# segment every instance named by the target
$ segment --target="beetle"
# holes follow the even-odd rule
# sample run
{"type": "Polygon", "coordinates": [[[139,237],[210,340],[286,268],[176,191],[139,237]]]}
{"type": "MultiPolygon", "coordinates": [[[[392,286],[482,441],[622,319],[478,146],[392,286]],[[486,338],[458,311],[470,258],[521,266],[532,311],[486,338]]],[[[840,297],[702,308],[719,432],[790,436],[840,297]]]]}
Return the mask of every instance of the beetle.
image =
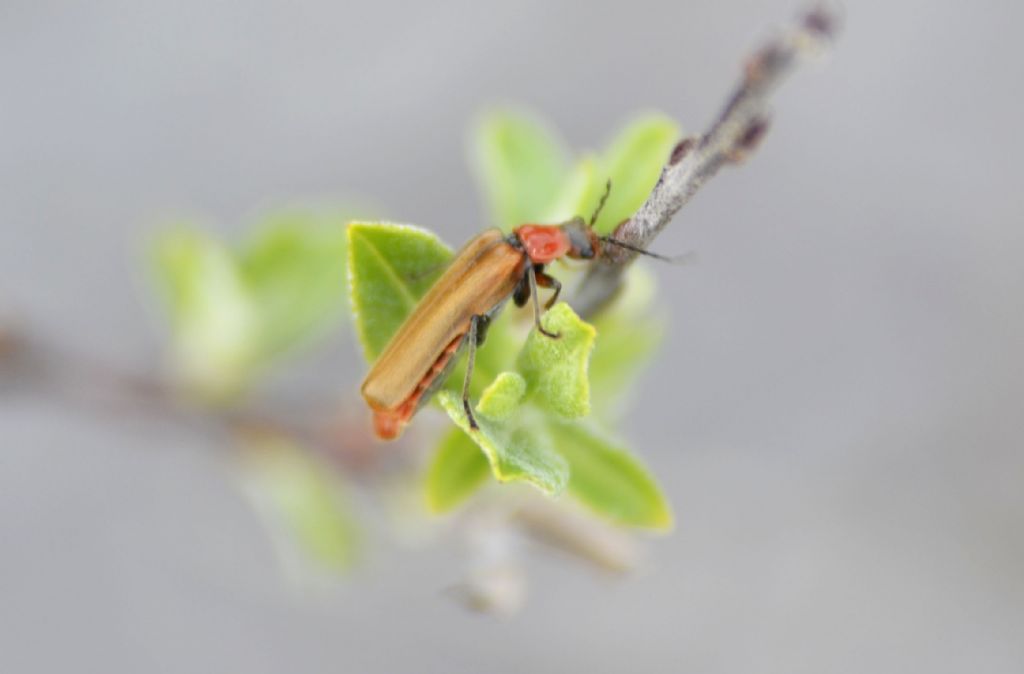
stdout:
{"type": "Polygon", "coordinates": [[[419,408],[430,399],[447,378],[462,347],[468,350],[467,366],[462,391],[462,402],[471,430],[479,429],[469,401],[469,390],[477,347],[483,343],[489,325],[510,298],[521,308],[532,298],[535,328],[548,338],[557,339],[561,336],[542,327],[538,287],[551,288],[554,292],[544,305],[546,310],[556,302],[561,289],[561,282],[544,272],[545,265],[559,259],[592,259],[600,256],[604,244],[615,244],[653,257],[668,259],[594,232],[593,225],[609,194],[610,181],[589,223],[578,216],[558,225],[526,224],[516,227],[509,236],[497,229],[486,230],[468,242],[459,252],[387,344],[362,383],[361,392],[373,413],[375,435],[384,440],[397,438],[419,408]]]}

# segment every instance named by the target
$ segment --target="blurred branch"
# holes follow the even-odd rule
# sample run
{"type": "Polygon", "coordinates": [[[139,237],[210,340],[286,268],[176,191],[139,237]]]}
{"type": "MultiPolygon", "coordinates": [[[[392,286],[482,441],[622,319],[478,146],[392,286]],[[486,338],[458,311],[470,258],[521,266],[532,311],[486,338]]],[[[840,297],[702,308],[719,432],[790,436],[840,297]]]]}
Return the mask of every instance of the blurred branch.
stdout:
{"type": "Polygon", "coordinates": [[[343,466],[347,473],[371,473],[376,455],[366,424],[337,405],[325,400],[323,416],[294,413],[285,400],[271,401],[269,405],[242,401],[233,405],[203,405],[189,399],[175,383],[158,373],[128,371],[81,353],[7,322],[2,322],[0,329],[0,393],[19,388],[41,391],[72,403],[86,406],[93,411],[122,416],[128,414],[151,415],[243,439],[253,434],[272,434],[286,437],[309,450],[343,466]]]}
{"type": "MultiPolygon", "coordinates": [[[[838,17],[835,11],[824,6],[818,6],[801,15],[792,27],[753,55],[746,65],[743,78],[711,128],[701,136],[686,137],[678,142],[662,170],[660,178],[645,202],[633,216],[619,225],[612,236],[631,246],[645,249],[709,178],[713,177],[723,165],[739,163],[755,150],[769,127],[769,99],[780,83],[807,57],[820,51],[831,42],[838,28],[838,17]]],[[[599,311],[613,297],[620,286],[622,274],[637,254],[625,248],[607,247],[601,260],[590,267],[573,303],[580,315],[589,316],[599,311]]]]}
{"type": "Polygon", "coordinates": [[[625,530],[562,503],[540,498],[532,498],[514,513],[515,520],[531,538],[609,572],[624,573],[632,570],[638,565],[641,554],[639,542],[625,530]]]}

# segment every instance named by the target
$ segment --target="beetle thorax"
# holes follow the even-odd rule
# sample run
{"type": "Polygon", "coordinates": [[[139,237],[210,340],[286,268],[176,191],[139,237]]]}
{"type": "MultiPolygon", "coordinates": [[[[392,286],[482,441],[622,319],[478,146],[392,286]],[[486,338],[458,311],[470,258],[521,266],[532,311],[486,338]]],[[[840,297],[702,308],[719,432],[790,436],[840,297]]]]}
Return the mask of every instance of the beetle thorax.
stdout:
{"type": "Polygon", "coordinates": [[[542,225],[528,224],[516,228],[515,233],[526,254],[534,264],[546,264],[569,254],[573,246],[568,234],[558,225],[542,225]]]}

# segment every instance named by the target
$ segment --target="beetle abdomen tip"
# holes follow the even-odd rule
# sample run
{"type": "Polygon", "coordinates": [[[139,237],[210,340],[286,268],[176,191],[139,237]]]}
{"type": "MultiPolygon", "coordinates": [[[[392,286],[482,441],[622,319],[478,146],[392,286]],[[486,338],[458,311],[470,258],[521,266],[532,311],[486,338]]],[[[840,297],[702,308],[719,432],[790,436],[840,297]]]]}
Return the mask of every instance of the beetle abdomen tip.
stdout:
{"type": "Polygon", "coordinates": [[[397,438],[402,434],[406,421],[401,413],[394,410],[376,410],[373,414],[374,431],[377,437],[382,440],[392,440],[397,438]]]}

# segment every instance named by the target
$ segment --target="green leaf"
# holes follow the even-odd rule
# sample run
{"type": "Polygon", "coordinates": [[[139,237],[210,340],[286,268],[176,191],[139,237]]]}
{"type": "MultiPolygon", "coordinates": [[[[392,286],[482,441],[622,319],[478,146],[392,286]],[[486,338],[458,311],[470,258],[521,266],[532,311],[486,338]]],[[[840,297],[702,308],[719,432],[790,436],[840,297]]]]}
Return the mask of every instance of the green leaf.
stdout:
{"type": "Polygon", "coordinates": [[[218,399],[231,395],[241,387],[258,355],[259,345],[257,337],[259,322],[258,307],[229,250],[215,239],[190,228],[180,227],[163,233],[152,248],[157,282],[168,307],[174,338],[174,353],[182,378],[191,389],[206,397],[218,399]]]}
{"type": "Polygon", "coordinates": [[[504,420],[510,418],[516,411],[526,392],[527,384],[525,379],[516,372],[502,372],[483,393],[477,405],[480,413],[493,420],[504,420]]]}
{"type": "Polygon", "coordinates": [[[547,214],[558,195],[569,164],[566,151],[560,139],[545,125],[533,116],[514,111],[495,111],[484,116],[475,133],[476,157],[483,189],[488,199],[493,219],[500,227],[509,228],[528,222],[537,222],[547,214]]]}
{"type": "Polygon", "coordinates": [[[561,455],[570,463],[569,493],[592,510],[619,524],[667,531],[673,524],[671,508],[656,482],[644,466],[633,455],[607,441],[599,434],[578,423],[570,424],[551,423],[549,429],[561,455]]]}
{"type": "Polygon", "coordinates": [[[450,391],[440,391],[437,398],[449,416],[482,450],[490,463],[492,472],[499,481],[523,481],[531,484],[550,496],[557,495],[563,491],[569,479],[569,470],[565,459],[553,450],[550,440],[543,431],[543,424],[522,424],[520,419],[513,420],[520,423],[505,422],[490,419],[477,411],[478,430],[470,430],[460,397],[450,391]]]}
{"type": "Polygon", "coordinates": [[[564,222],[578,215],[588,220],[604,190],[606,177],[598,159],[592,156],[587,156],[577,161],[564,179],[557,197],[543,218],[537,220],[543,223],[557,223],[564,222]]]}
{"type": "Polygon", "coordinates": [[[319,211],[295,209],[274,214],[264,220],[259,233],[243,250],[239,257],[240,273],[259,308],[260,320],[259,338],[262,357],[269,358],[311,338],[340,317],[346,301],[346,252],[345,219],[339,214],[319,211]]]}
{"type": "Polygon", "coordinates": [[[587,374],[588,360],[595,341],[596,331],[592,326],[582,321],[566,303],[559,303],[543,316],[542,324],[546,330],[561,335],[557,340],[532,330],[517,360],[517,367],[527,383],[527,394],[533,403],[543,409],[568,419],[586,416],[590,410],[590,390],[587,374]]]}
{"type": "MultiPolygon", "coordinates": [[[[651,114],[639,118],[627,126],[616,138],[602,157],[601,164],[604,175],[600,180],[601,188],[593,199],[591,208],[595,207],[603,189],[605,180],[611,178],[612,188],[607,201],[595,225],[596,231],[603,234],[610,233],[622,221],[632,216],[649,196],[674,145],[682,135],[681,129],[675,121],[663,115],[651,114]]],[[[589,217],[589,212],[580,214],[589,217]]]]}
{"type": "Polygon", "coordinates": [[[188,388],[212,401],[221,401],[239,393],[261,368],[289,349],[308,340],[343,315],[345,296],[345,238],[342,218],[335,214],[305,210],[291,210],[269,217],[261,224],[260,233],[237,254],[219,241],[194,229],[181,227],[165,232],[156,242],[153,250],[157,281],[164,295],[174,333],[174,351],[181,377],[188,388]]]}
{"type": "Polygon", "coordinates": [[[349,274],[350,300],[355,317],[356,330],[368,361],[374,360],[443,269],[452,256],[451,250],[431,232],[413,226],[384,223],[353,222],[348,226],[349,274]]]}
{"type": "Polygon", "coordinates": [[[250,438],[245,457],[253,487],[253,496],[268,504],[267,511],[276,524],[283,525],[290,532],[301,549],[320,564],[337,571],[347,570],[357,558],[360,536],[344,487],[328,468],[313,459],[310,454],[287,440],[273,436],[250,438]]]}
{"type": "Polygon", "coordinates": [[[604,192],[606,180],[612,180],[611,193],[594,228],[600,233],[609,233],[623,220],[632,216],[649,195],[672,148],[682,135],[681,127],[672,119],[662,114],[652,113],[637,118],[624,128],[600,157],[585,157],[571,165],[560,139],[534,116],[510,111],[498,111],[485,116],[474,135],[478,172],[495,220],[502,227],[509,228],[528,222],[561,222],[577,215],[589,219],[604,192]]]}
{"type": "Polygon", "coordinates": [[[439,513],[448,512],[463,502],[485,482],[491,468],[486,457],[469,436],[459,428],[452,428],[439,445],[428,470],[426,482],[426,496],[428,506],[432,512],[439,513]]]}
{"type": "Polygon", "coordinates": [[[666,322],[660,314],[654,312],[653,303],[655,288],[652,273],[641,265],[635,263],[628,272],[624,287],[608,308],[596,316],[593,324],[598,333],[588,372],[593,395],[592,399],[596,417],[603,422],[613,421],[621,417],[626,407],[623,400],[631,390],[633,383],[655,352],[665,333],[666,322]]]}

